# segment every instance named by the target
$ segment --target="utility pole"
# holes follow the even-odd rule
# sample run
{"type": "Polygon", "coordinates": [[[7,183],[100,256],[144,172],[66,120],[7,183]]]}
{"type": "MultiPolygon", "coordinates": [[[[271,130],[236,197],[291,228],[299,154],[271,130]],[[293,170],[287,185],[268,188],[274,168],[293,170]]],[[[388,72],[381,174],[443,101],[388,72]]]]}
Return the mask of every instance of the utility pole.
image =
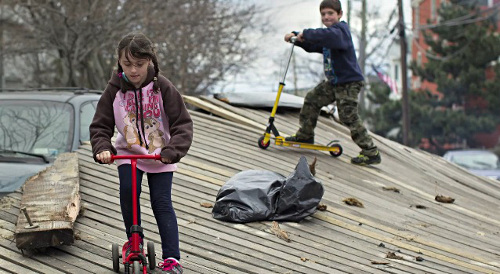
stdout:
{"type": "Polygon", "coordinates": [[[402,74],[401,72],[402,80],[402,118],[403,140],[403,144],[407,146],[409,143],[409,126],[410,122],[409,113],[409,105],[407,77],[407,46],[405,32],[405,26],[404,21],[402,0],[398,0],[399,16],[399,35],[400,39],[401,59],[401,66],[402,74]]]}
{"type": "MultiPolygon", "coordinates": [[[[359,63],[361,70],[362,74],[365,75],[366,53],[367,39],[366,37],[367,19],[366,15],[367,11],[367,1],[365,0],[361,0],[362,4],[361,17],[361,35],[359,43],[359,63]]],[[[365,110],[365,88],[362,88],[359,95],[359,104],[361,111],[365,110]]]]}
{"type": "Polygon", "coordinates": [[[351,0],[347,0],[347,22],[350,26],[351,22],[351,0]]]}

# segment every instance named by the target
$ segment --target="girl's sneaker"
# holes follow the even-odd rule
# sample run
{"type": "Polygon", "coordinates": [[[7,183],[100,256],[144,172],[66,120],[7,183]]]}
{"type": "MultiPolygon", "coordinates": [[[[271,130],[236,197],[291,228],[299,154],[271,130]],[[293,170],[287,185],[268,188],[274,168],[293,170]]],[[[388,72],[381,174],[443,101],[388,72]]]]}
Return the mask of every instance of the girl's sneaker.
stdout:
{"type": "Polygon", "coordinates": [[[174,258],[166,258],[162,264],[162,262],[158,263],[158,267],[159,267],[161,271],[160,273],[167,274],[181,274],[183,273],[183,269],[180,263],[174,258]]]}

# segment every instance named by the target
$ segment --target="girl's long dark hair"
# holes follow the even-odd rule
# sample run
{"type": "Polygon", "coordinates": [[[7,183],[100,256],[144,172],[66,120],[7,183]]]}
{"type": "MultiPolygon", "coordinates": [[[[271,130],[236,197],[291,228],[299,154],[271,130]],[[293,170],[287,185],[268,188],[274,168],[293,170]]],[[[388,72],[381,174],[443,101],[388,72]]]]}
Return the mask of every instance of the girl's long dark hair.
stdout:
{"type": "Polygon", "coordinates": [[[119,60],[121,53],[125,52],[125,56],[132,56],[139,59],[151,59],[153,63],[155,75],[153,81],[153,91],[157,93],[159,89],[158,82],[158,75],[159,71],[157,58],[156,51],[153,44],[150,39],[141,33],[130,33],[123,37],[119,43],[117,48],[118,60],[118,73],[122,73],[123,69],[120,64],[119,60]]]}

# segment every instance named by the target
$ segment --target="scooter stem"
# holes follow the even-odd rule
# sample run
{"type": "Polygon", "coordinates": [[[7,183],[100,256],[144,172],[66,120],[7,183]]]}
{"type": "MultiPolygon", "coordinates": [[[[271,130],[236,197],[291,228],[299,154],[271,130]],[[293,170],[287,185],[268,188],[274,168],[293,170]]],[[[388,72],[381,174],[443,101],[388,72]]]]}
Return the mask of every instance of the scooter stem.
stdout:
{"type": "MultiPolygon", "coordinates": [[[[288,60],[284,73],[282,80],[279,84],[278,92],[277,95],[275,103],[272,110],[271,117],[274,117],[277,110],[278,105],[282,91],[285,85],[285,81],[287,72],[288,71],[292,56],[293,56],[293,52],[295,44],[295,39],[293,39],[292,45],[289,56],[288,60]]],[[[296,37],[291,37],[294,38],[296,37]]]]}
{"type": "Polygon", "coordinates": [[[137,172],[136,168],[137,164],[137,159],[131,159],[132,177],[133,182],[132,183],[132,197],[133,197],[132,201],[133,213],[133,225],[137,225],[138,224],[137,203],[138,203],[137,198],[137,172]]]}

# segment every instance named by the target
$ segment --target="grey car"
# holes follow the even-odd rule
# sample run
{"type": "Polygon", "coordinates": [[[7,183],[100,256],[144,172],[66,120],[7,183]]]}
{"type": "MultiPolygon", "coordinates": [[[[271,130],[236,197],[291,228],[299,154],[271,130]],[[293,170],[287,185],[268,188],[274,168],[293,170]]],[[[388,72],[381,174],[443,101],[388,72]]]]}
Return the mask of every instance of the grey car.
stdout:
{"type": "Polygon", "coordinates": [[[500,180],[500,161],[498,156],[494,153],[490,151],[486,150],[453,150],[446,152],[443,156],[443,158],[451,162],[463,167],[472,173],[481,176],[483,176],[498,180],[500,180]]]}
{"type": "Polygon", "coordinates": [[[55,88],[51,89],[5,90],[0,90],[0,198],[20,188],[28,178],[52,164],[59,153],[74,151],[84,142],[89,140],[89,133],[88,129],[94,115],[98,100],[102,92],[98,91],[79,88],[55,88]]]}

